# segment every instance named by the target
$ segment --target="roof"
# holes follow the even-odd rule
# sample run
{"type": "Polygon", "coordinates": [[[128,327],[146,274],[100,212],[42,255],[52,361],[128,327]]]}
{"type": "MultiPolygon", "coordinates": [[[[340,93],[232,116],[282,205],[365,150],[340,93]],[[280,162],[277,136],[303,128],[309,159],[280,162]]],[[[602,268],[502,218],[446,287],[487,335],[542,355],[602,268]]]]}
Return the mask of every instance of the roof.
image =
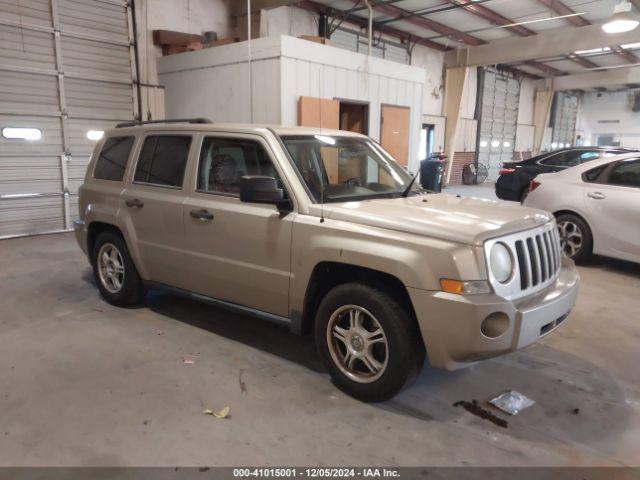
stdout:
{"type": "MultiPolygon", "coordinates": [[[[542,36],[552,31],[573,29],[578,36],[580,28],[605,23],[613,14],[613,10],[618,0],[380,0],[372,3],[374,29],[398,38],[404,44],[410,45],[414,42],[442,51],[485,45],[498,41],[526,37],[542,36]]],[[[577,73],[585,73],[591,70],[617,68],[634,65],[640,62],[640,42],[581,51],[568,45],[564,54],[547,57],[533,57],[524,61],[511,62],[503,65],[513,71],[539,77],[551,77],[577,73]]],[[[357,33],[358,27],[366,28],[369,13],[367,7],[360,0],[305,0],[297,3],[299,7],[328,15],[332,20],[330,26],[331,30],[340,25],[344,28],[348,23],[357,33]]],[[[632,14],[637,15],[640,10],[640,0],[632,0],[633,7],[632,14]]]]}
{"type": "Polygon", "coordinates": [[[147,131],[181,130],[188,131],[199,131],[208,132],[212,131],[221,132],[247,133],[262,134],[268,130],[272,131],[281,136],[292,135],[318,135],[360,137],[366,137],[362,134],[347,131],[315,127],[293,126],[288,126],[264,124],[224,123],[189,123],[186,119],[184,122],[174,123],[168,122],[164,123],[160,122],[126,126],[110,130],[109,133],[135,132],[140,130],[147,131]]]}

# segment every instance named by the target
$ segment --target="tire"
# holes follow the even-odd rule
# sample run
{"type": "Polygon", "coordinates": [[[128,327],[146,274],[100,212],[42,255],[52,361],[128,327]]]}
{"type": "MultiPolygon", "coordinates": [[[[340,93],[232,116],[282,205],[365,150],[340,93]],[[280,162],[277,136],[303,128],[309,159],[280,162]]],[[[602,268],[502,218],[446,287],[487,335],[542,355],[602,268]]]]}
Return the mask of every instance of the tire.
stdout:
{"type": "Polygon", "coordinates": [[[371,402],[385,401],[393,397],[420,372],[425,360],[425,348],[414,317],[391,296],[382,290],[359,283],[348,283],[336,287],[329,291],[320,303],[315,320],[315,338],[318,351],[336,386],[346,393],[362,401],[371,402]],[[355,316],[358,327],[351,331],[347,329],[355,316]],[[366,339],[366,335],[376,331],[378,326],[383,332],[366,339]],[[353,359],[350,372],[346,362],[347,358],[353,359]],[[345,334],[337,333],[336,326],[345,334]]]}
{"type": "Polygon", "coordinates": [[[589,259],[592,253],[593,239],[591,231],[587,223],[580,217],[574,214],[568,213],[559,215],[556,219],[564,253],[577,263],[584,263],[589,259]],[[578,237],[580,240],[579,247],[576,245],[578,237]],[[573,239],[570,244],[566,244],[568,239],[573,239]],[[573,247],[569,246],[573,243],[573,247]]]}
{"type": "Polygon", "coordinates": [[[95,282],[102,296],[108,303],[120,307],[128,307],[140,304],[145,294],[143,283],[131,258],[125,242],[121,235],[113,231],[108,231],[100,234],[95,242],[92,253],[92,264],[95,282]],[[102,262],[98,257],[107,254],[109,261],[102,262]]]}

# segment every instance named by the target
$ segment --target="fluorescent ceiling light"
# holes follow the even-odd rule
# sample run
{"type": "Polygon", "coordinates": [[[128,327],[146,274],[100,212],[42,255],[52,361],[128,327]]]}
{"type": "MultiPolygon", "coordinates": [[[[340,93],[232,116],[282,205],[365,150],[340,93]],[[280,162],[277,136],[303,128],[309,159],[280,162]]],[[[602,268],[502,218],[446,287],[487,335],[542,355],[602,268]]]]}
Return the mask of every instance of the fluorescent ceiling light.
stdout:
{"type": "Polygon", "coordinates": [[[40,140],[42,137],[42,131],[36,128],[20,127],[6,127],[2,129],[2,135],[4,138],[11,139],[34,140],[40,140]]]}
{"type": "Polygon", "coordinates": [[[579,12],[570,14],[551,17],[544,18],[525,21],[507,24],[498,26],[497,28],[509,28],[517,26],[530,24],[562,19],[584,15],[589,12],[579,12]]]}
{"type": "Polygon", "coordinates": [[[551,145],[551,148],[554,149],[558,148],[558,144],[555,142],[554,141],[551,145]]]}
{"type": "Polygon", "coordinates": [[[621,48],[626,49],[636,49],[640,48],[640,42],[636,43],[626,44],[621,45],[621,48]]]}
{"type": "Polygon", "coordinates": [[[500,142],[498,140],[494,140],[491,142],[491,146],[495,148],[499,147],[500,146],[500,142]]]}
{"type": "Polygon", "coordinates": [[[578,50],[574,52],[575,54],[580,55],[585,55],[599,53],[607,52],[611,50],[611,48],[609,47],[598,47],[600,48],[596,48],[585,50],[578,50]]]}
{"type": "Polygon", "coordinates": [[[640,23],[638,19],[631,15],[631,4],[629,1],[623,0],[614,7],[614,14],[610,21],[602,25],[602,29],[607,33],[613,34],[627,32],[636,28],[640,23]]]}
{"type": "Polygon", "coordinates": [[[86,135],[87,139],[88,139],[92,141],[98,141],[102,139],[104,134],[104,131],[100,130],[89,130],[86,135]]]}
{"type": "Polygon", "coordinates": [[[487,147],[488,146],[488,142],[485,140],[481,140],[480,143],[480,147],[483,148],[487,147]]]}

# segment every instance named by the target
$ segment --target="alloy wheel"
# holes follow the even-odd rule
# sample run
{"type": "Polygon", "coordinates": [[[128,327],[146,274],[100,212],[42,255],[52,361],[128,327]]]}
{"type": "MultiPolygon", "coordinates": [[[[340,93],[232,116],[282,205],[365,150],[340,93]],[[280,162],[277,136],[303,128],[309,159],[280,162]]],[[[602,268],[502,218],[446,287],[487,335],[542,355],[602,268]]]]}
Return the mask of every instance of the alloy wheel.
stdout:
{"type": "Polygon", "coordinates": [[[356,305],[344,305],[336,310],[331,316],[327,326],[326,339],[333,361],[343,374],[352,380],[361,383],[370,383],[375,381],[383,375],[387,367],[389,352],[387,337],[379,322],[368,310],[356,305]]]}
{"type": "Polygon", "coordinates": [[[583,245],[583,234],[581,228],[576,223],[566,220],[558,223],[558,229],[561,243],[561,247],[565,254],[570,257],[574,257],[579,252],[583,245]]]}
{"type": "Polygon", "coordinates": [[[100,280],[103,286],[109,293],[116,294],[121,290],[124,282],[125,274],[124,262],[121,254],[115,245],[106,242],[99,250],[97,258],[98,271],[100,280]]]}

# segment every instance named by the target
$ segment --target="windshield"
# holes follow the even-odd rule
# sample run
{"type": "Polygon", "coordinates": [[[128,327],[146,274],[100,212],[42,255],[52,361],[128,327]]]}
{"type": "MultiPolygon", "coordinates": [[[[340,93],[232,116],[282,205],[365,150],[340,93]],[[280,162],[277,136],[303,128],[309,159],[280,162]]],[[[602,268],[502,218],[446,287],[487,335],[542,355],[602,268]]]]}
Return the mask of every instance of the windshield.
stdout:
{"type": "MultiPolygon", "coordinates": [[[[282,139],[302,178],[317,203],[326,202],[339,202],[372,198],[393,198],[401,196],[411,181],[411,176],[374,142],[366,138],[335,136],[312,135],[310,136],[284,136],[282,139]]],[[[411,192],[421,192],[419,184],[415,181],[411,192]]]]}

